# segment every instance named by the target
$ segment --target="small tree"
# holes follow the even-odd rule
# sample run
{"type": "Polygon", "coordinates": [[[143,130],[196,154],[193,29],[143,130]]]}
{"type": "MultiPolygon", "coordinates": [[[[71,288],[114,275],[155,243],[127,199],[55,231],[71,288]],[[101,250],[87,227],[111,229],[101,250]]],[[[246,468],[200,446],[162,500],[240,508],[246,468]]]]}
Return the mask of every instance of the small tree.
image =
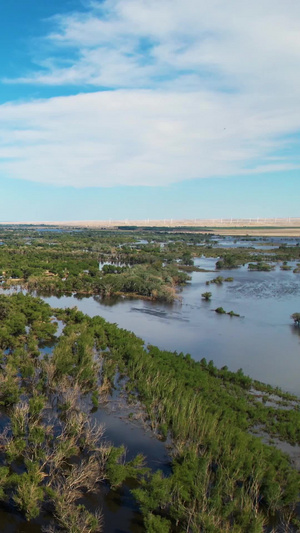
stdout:
{"type": "Polygon", "coordinates": [[[300,326],[300,312],[296,312],[291,315],[291,318],[294,320],[294,324],[298,326],[300,326]]]}
{"type": "Polygon", "coordinates": [[[226,311],[222,308],[224,307],[219,307],[215,309],[215,312],[219,314],[226,314],[226,311]]]}
{"type": "Polygon", "coordinates": [[[201,293],[203,294],[201,295],[204,300],[209,301],[211,299],[212,293],[210,292],[203,292],[205,293],[201,293]]]}

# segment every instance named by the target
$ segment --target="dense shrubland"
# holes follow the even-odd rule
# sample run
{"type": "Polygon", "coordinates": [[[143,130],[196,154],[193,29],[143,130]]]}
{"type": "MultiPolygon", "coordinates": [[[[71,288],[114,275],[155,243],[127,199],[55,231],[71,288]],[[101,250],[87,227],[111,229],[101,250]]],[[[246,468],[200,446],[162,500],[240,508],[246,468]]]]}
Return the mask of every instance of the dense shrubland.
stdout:
{"type": "MultiPolygon", "coordinates": [[[[278,248],[254,250],[249,240],[249,248],[235,248],[229,249],[219,248],[217,241],[211,240],[211,236],[207,234],[152,230],[111,231],[89,230],[57,232],[19,228],[15,229],[5,228],[0,230],[0,277],[4,287],[20,285],[32,292],[39,290],[41,294],[50,293],[65,293],[92,294],[108,297],[118,294],[171,302],[177,298],[177,287],[189,281],[188,273],[200,268],[194,266],[194,258],[200,256],[215,257],[217,270],[234,269],[249,262],[249,270],[271,270],[275,261],[283,261],[282,268],[288,269],[287,261],[300,259],[300,247],[283,245],[278,248]],[[103,265],[99,271],[99,262],[103,265]]],[[[214,282],[232,280],[218,276],[214,282]]],[[[298,266],[293,272],[298,272],[298,266]]]]}
{"type": "Polygon", "coordinates": [[[94,294],[109,297],[115,294],[122,294],[172,302],[177,297],[176,287],[186,283],[189,279],[189,275],[180,270],[180,266],[191,261],[189,253],[181,253],[182,257],[180,265],[175,261],[176,253],[169,254],[160,254],[160,246],[148,245],[143,249],[126,246],[127,238],[124,243],[124,237],[104,236],[98,234],[98,239],[87,237],[84,233],[75,236],[54,234],[55,242],[47,233],[47,238],[33,237],[28,241],[27,235],[21,242],[1,237],[5,244],[0,247],[0,276],[4,287],[15,285],[20,285],[31,291],[39,291],[43,293],[68,293],[75,292],[83,294],[94,294]],[[108,261],[112,263],[99,270],[99,261],[108,261]],[[118,265],[124,263],[123,267],[118,265]]]}
{"type": "Polygon", "coordinates": [[[82,314],[72,310],[64,312],[65,324],[64,333],[58,340],[55,336],[58,314],[41,300],[20,293],[9,297],[0,295],[1,331],[1,345],[0,404],[7,419],[0,437],[0,498],[2,502],[10,501],[23,513],[27,520],[32,520],[43,511],[50,510],[54,518],[54,524],[48,531],[68,531],[83,533],[102,531],[102,518],[100,512],[92,513],[81,503],[85,493],[98,491],[99,483],[109,481],[112,486],[118,486],[128,476],[137,478],[144,473],[142,456],[138,456],[128,464],[124,459],[124,448],[115,448],[102,439],[103,428],[92,424],[89,415],[83,408],[83,397],[93,392],[98,396],[98,384],[101,359],[99,343],[104,332],[96,322],[93,328],[82,314]],[[44,354],[40,346],[47,344],[54,347],[51,358],[44,354]]]}

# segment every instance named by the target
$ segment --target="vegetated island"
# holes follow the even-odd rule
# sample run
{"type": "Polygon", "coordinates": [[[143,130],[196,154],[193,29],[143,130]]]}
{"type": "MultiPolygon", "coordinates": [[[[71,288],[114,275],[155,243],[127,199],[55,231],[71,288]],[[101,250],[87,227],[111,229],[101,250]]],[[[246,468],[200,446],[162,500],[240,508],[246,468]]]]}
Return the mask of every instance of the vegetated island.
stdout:
{"type": "Polygon", "coordinates": [[[215,312],[218,314],[226,314],[232,317],[232,316],[239,317],[241,316],[239,314],[234,312],[233,310],[229,311],[230,312],[225,311],[223,307],[219,307],[215,309],[215,312]]]}

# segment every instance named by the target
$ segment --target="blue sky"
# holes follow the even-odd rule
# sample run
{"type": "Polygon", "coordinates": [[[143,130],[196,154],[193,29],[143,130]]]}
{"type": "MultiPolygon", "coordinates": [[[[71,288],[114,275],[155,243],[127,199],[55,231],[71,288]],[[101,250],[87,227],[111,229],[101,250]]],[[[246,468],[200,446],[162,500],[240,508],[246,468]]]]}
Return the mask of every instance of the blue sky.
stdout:
{"type": "Polygon", "coordinates": [[[235,0],[207,2],[203,0],[107,0],[100,1],[54,0],[50,2],[33,0],[4,0],[0,8],[1,41],[0,54],[0,221],[10,221],[201,218],[299,216],[300,171],[300,71],[300,3],[296,0],[255,0],[248,4],[235,0]]]}

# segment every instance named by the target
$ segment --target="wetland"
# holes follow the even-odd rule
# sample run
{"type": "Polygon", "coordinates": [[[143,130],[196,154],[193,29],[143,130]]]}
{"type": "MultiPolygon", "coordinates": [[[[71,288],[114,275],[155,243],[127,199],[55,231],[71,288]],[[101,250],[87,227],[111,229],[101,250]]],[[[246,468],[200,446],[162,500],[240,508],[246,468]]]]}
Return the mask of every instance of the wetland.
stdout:
{"type": "Polygon", "coordinates": [[[0,268],[2,272],[0,341],[1,345],[1,523],[4,531],[105,531],[109,532],[226,531],[246,532],[298,530],[299,456],[300,421],[299,408],[300,333],[290,316],[299,310],[299,275],[300,249],[298,240],[234,239],[207,235],[145,231],[95,231],[57,232],[7,228],[1,231],[0,268]],[[215,308],[223,308],[241,316],[231,316],[215,313],[215,308]],[[251,264],[269,264],[270,269],[248,269],[251,264]],[[201,297],[208,285],[211,296],[208,301],[201,297]]]}

